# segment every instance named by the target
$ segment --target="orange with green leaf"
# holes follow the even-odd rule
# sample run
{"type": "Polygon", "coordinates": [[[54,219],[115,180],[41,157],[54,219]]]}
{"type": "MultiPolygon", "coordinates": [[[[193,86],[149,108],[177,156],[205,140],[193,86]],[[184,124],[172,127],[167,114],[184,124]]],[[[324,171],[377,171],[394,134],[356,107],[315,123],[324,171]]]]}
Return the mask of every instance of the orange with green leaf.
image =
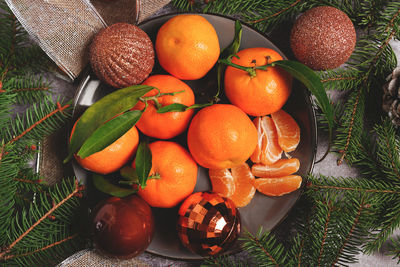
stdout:
{"type": "Polygon", "coordinates": [[[283,107],[291,93],[291,76],[285,71],[279,67],[274,66],[270,66],[265,69],[257,69],[257,67],[266,65],[282,59],[279,53],[272,49],[263,47],[257,47],[244,49],[240,51],[229,60],[223,62],[228,64],[225,73],[224,86],[226,95],[231,103],[239,107],[248,114],[254,116],[261,116],[270,114],[277,111],[283,107]]]}
{"type": "Polygon", "coordinates": [[[156,88],[144,95],[133,109],[140,110],[145,110],[137,124],[138,129],[143,133],[148,136],[161,139],[170,139],[180,134],[186,130],[194,112],[193,109],[182,111],[175,111],[163,113],[159,113],[158,110],[163,107],[173,104],[181,104],[189,107],[195,103],[195,97],[191,88],[184,82],[170,75],[153,75],[146,79],[142,84],[155,87],[156,88]]]}
{"type": "MultiPolygon", "coordinates": [[[[148,175],[149,178],[143,187],[139,187],[138,193],[150,206],[166,208],[174,207],[190,194],[193,192],[197,179],[197,165],[187,150],[177,143],[168,141],[157,141],[148,145],[151,152],[151,169],[148,175]]],[[[138,172],[138,162],[136,160],[134,166],[138,172]]]]}

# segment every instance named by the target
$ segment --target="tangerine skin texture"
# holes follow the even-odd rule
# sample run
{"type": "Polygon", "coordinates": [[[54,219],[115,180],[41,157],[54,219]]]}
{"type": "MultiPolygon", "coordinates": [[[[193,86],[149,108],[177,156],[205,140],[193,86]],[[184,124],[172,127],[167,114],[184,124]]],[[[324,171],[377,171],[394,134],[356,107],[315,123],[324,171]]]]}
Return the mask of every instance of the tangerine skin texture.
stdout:
{"type": "MultiPolygon", "coordinates": [[[[256,116],[262,116],[270,114],[281,109],[289,97],[291,92],[291,85],[292,81],[290,75],[278,67],[268,67],[267,70],[256,70],[256,77],[251,77],[247,71],[238,69],[234,67],[228,66],[225,73],[225,93],[232,104],[236,105],[249,115],[256,116]]],[[[268,48],[260,47],[243,49],[237,53],[238,57],[232,57],[232,63],[247,67],[260,66],[282,59],[278,52],[268,48]]]]}
{"type": "Polygon", "coordinates": [[[230,168],[246,161],[253,152],[257,144],[257,131],[254,125],[248,116],[240,109],[234,105],[226,104],[216,104],[201,109],[193,118],[188,130],[188,136],[187,141],[190,152],[197,163],[206,168],[213,169],[219,169],[230,168]]]}
{"type": "MultiPolygon", "coordinates": [[[[108,174],[116,171],[124,165],[132,158],[136,151],[139,141],[139,134],[135,126],[133,127],[113,143],[107,147],[102,150],[91,155],[83,159],[75,154],[75,158],[80,165],[87,170],[95,172],[101,174],[108,174]]],[[[72,131],[74,131],[75,125],[72,131]]]]}
{"type": "Polygon", "coordinates": [[[168,141],[156,141],[148,145],[152,153],[152,168],[149,175],[159,174],[161,178],[159,179],[148,179],[145,189],[139,188],[138,194],[152,207],[169,208],[174,207],[192,193],[196,184],[198,167],[192,157],[187,150],[177,143],[168,141]]]}
{"type": "MultiPolygon", "coordinates": [[[[193,109],[187,110],[183,112],[174,112],[158,113],[153,101],[149,101],[147,108],[136,125],[141,132],[145,135],[161,139],[170,139],[180,134],[186,130],[193,115],[194,111],[193,109]]],[[[186,84],[180,80],[170,75],[153,75],[143,82],[144,85],[154,86],[159,89],[161,93],[168,93],[181,91],[185,91],[174,95],[166,95],[158,98],[159,103],[163,106],[166,106],[175,103],[179,103],[188,106],[195,104],[195,97],[191,88],[186,84]]],[[[145,106],[144,102],[139,101],[133,109],[142,110],[145,106]]],[[[153,96],[159,92],[155,89],[147,93],[144,97],[153,96]]]]}
{"type": "Polygon", "coordinates": [[[215,64],[218,59],[220,52],[219,40],[216,32],[213,26],[203,16],[189,14],[175,16],[162,25],[157,34],[155,45],[156,52],[160,65],[168,72],[179,79],[186,80],[194,80],[202,78],[215,64]]]}

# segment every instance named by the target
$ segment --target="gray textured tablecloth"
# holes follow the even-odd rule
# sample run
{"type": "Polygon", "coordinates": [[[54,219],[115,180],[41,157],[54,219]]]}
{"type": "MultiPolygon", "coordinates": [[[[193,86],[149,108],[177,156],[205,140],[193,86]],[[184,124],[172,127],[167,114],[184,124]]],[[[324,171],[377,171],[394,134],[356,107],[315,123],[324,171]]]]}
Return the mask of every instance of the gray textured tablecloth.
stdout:
{"type": "MultiPolygon", "coordinates": [[[[356,169],[348,167],[345,163],[338,167],[336,163],[338,157],[334,154],[329,154],[322,162],[315,165],[313,173],[336,176],[351,177],[356,177],[358,174],[356,169]]],[[[360,254],[358,257],[359,263],[351,265],[352,267],[366,266],[387,267],[392,266],[396,266],[396,261],[391,259],[391,257],[382,255],[379,252],[371,255],[364,255],[360,254]]],[[[173,260],[160,257],[148,253],[144,253],[135,258],[146,263],[151,266],[198,266],[200,262],[189,262],[173,260]]],[[[74,85],[52,76],[48,77],[53,81],[53,85],[58,93],[67,97],[68,98],[72,98],[76,89],[74,85]]],[[[287,53],[289,48],[287,40],[284,39],[288,36],[281,35],[282,31],[270,34],[270,39],[285,53],[287,53]]],[[[327,137],[320,133],[319,138],[318,151],[317,158],[320,158],[324,152],[327,146],[326,141],[327,137]]],[[[169,4],[161,10],[157,12],[154,16],[175,11],[173,7],[169,4]]],[[[390,42],[395,51],[398,58],[398,62],[400,62],[400,42],[390,42]]],[[[246,259],[246,253],[242,252],[234,256],[239,259],[246,259]]],[[[332,92],[332,99],[340,99],[341,97],[340,93],[332,92]]]]}

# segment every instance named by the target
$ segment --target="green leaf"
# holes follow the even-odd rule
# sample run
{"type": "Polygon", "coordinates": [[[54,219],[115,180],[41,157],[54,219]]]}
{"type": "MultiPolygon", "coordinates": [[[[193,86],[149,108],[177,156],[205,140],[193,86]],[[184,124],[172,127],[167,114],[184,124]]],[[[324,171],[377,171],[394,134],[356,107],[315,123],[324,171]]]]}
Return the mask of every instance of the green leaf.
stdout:
{"type": "Polygon", "coordinates": [[[79,157],[84,158],[89,156],[92,154],[102,150],[114,142],[123,135],[135,125],[140,118],[143,112],[137,110],[133,110],[124,113],[114,118],[108,122],[102,125],[94,131],[92,135],[86,140],[77,154],[79,157]]]}
{"type": "Polygon", "coordinates": [[[139,183],[139,178],[137,174],[136,169],[130,166],[124,166],[124,167],[120,169],[120,173],[123,178],[134,182],[139,183]]]}
{"type": "Polygon", "coordinates": [[[242,31],[242,26],[239,20],[236,20],[235,23],[235,33],[234,38],[231,44],[227,47],[222,50],[221,55],[222,58],[226,58],[237,53],[239,49],[241,43],[242,31]]]}
{"type": "Polygon", "coordinates": [[[135,165],[136,171],[139,178],[139,184],[143,189],[146,185],[146,184],[150,171],[152,167],[152,156],[151,151],[146,142],[141,142],[138,147],[137,154],[136,152],[135,165]]]}
{"type": "Polygon", "coordinates": [[[318,105],[321,109],[324,114],[328,124],[329,132],[329,144],[327,149],[324,155],[317,162],[322,161],[328,154],[330,150],[332,135],[334,119],[334,111],[332,106],[328,98],[325,90],[321,82],[320,78],[313,70],[301,63],[296,61],[281,60],[279,61],[275,61],[270,64],[272,66],[278,66],[282,68],[304,84],[315,97],[318,105]]]}
{"type": "Polygon", "coordinates": [[[213,105],[215,103],[210,102],[208,103],[198,104],[194,104],[188,107],[187,108],[188,111],[190,109],[201,108],[213,105]]]}
{"type": "MultiPolygon", "coordinates": [[[[224,59],[229,57],[237,53],[239,49],[241,43],[242,31],[242,26],[239,20],[235,20],[235,33],[234,38],[231,44],[227,47],[222,50],[220,58],[224,59]]],[[[215,97],[217,99],[221,90],[221,82],[223,73],[225,68],[224,64],[220,63],[218,63],[217,72],[217,79],[218,91],[215,97]]]]}
{"type": "Polygon", "coordinates": [[[183,112],[187,110],[198,108],[201,108],[212,105],[213,103],[196,104],[190,105],[192,106],[187,106],[183,104],[178,103],[175,103],[165,106],[162,107],[157,110],[157,113],[176,112],[183,112]]]}
{"type": "Polygon", "coordinates": [[[135,106],[141,96],[150,91],[154,87],[143,85],[136,85],[117,90],[107,95],[89,107],[82,115],[77,123],[69,144],[69,153],[64,162],[68,162],[72,158],[73,154],[77,152],[85,141],[98,127],[117,115],[130,109],[135,106]]]}
{"type": "Polygon", "coordinates": [[[327,119],[330,132],[332,132],[333,124],[333,118],[334,114],[332,106],[330,103],[325,90],[321,82],[319,77],[313,70],[301,63],[296,61],[282,60],[278,61],[274,61],[271,65],[273,66],[275,65],[280,67],[289,73],[295,78],[301,81],[310,91],[315,97],[319,106],[327,119]]]}
{"type": "Polygon", "coordinates": [[[174,104],[167,105],[162,107],[158,109],[157,108],[157,113],[177,112],[183,112],[187,110],[188,106],[187,106],[183,104],[177,103],[172,103],[174,104]]]}
{"type": "Polygon", "coordinates": [[[93,182],[95,187],[100,191],[113,196],[120,197],[124,197],[132,194],[137,192],[138,191],[134,189],[130,189],[119,187],[111,183],[106,179],[102,176],[94,173],[93,178],[93,182]]]}

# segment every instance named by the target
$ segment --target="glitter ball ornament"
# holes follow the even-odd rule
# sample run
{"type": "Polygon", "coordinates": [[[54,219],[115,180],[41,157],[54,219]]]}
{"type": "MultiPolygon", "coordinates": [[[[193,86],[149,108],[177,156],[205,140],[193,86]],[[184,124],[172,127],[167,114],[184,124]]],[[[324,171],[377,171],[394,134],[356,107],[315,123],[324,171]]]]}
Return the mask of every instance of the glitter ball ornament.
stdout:
{"type": "Polygon", "coordinates": [[[198,192],[189,196],[182,204],[179,210],[179,217],[177,225],[178,235],[183,245],[193,252],[203,256],[212,255],[216,255],[224,251],[231,246],[240,234],[240,216],[238,211],[233,202],[226,198],[222,197],[215,193],[205,192],[198,192]]]}
{"type": "Polygon", "coordinates": [[[315,70],[324,70],[336,68],[347,61],[354,49],[356,41],[356,35],[354,26],[348,16],[343,12],[335,8],[327,6],[313,8],[301,15],[296,21],[292,29],[290,39],[291,47],[296,58],[301,62],[315,70]]]}
{"type": "Polygon", "coordinates": [[[143,199],[136,195],[132,195],[124,198],[112,197],[98,204],[93,211],[93,220],[91,225],[94,236],[94,242],[97,249],[108,255],[123,259],[131,258],[141,253],[147,248],[151,241],[154,233],[154,220],[151,208],[143,199]]]}
{"type": "Polygon", "coordinates": [[[145,80],[153,69],[154,63],[154,50],[151,40],[145,32],[136,26],[128,23],[116,23],[100,31],[94,38],[90,46],[89,57],[90,63],[94,72],[99,79],[112,86],[118,88],[126,87],[132,85],[139,84],[145,80]]]}

